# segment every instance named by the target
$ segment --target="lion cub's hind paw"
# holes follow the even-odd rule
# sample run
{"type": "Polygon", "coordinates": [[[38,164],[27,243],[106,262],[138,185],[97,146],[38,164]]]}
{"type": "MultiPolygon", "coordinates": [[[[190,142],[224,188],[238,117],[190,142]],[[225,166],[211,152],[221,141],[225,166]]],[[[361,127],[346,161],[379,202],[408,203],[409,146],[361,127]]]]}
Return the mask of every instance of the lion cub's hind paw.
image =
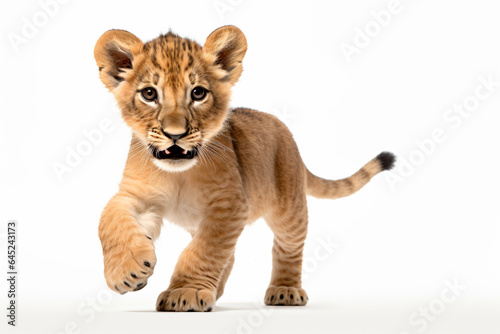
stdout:
{"type": "Polygon", "coordinates": [[[266,292],[264,300],[266,305],[277,306],[303,306],[307,304],[308,298],[307,294],[304,289],[284,286],[274,287],[274,286],[268,288],[266,292]]]}

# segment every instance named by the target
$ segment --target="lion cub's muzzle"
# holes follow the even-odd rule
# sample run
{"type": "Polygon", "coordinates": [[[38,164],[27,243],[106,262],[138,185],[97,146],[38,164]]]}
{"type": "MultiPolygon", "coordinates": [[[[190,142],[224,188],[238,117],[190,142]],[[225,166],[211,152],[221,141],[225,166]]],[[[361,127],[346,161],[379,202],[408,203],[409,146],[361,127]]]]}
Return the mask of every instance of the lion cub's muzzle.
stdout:
{"type": "Polygon", "coordinates": [[[191,150],[186,150],[175,144],[166,149],[161,151],[157,148],[152,145],[149,146],[152,148],[152,153],[154,157],[161,160],[166,159],[177,160],[188,159],[192,159],[198,155],[198,151],[196,147],[191,150]]]}

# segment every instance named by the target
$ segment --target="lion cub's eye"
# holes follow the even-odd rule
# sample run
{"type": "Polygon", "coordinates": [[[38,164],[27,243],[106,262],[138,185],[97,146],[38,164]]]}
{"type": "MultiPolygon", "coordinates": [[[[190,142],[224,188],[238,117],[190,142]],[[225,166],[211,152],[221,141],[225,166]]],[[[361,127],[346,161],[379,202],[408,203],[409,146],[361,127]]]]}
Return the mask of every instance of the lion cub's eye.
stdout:
{"type": "Polygon", "coordinates": [[[204,99],[207,94],[208,91],[205,88],[201,87],[195,87],[192,91],[191,93],[191,97],[193,101],[199,101],[204,99]]]}
{"type": "Polygon", "coordinates": [[[148,101],[155,101],[157,98],[157,90],[151,87],[147,87],[141,90],[141,94],[144,99],[148,101]]]}

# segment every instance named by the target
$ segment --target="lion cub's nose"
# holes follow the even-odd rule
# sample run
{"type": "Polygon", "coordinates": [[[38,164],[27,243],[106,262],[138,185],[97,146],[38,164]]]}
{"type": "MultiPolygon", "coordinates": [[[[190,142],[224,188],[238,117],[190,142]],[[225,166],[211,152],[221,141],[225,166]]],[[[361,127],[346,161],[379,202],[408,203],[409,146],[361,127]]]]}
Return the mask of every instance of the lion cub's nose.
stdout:
{"type": "Polygon", "coordinates": [[[188,134],[189,130],[187,130],[183,133],[177,134],[170,133],[163,130],[162,130],[165,136],[173,140],[174,142],[174,143],[178,140],[184,137],[188,134]]]}

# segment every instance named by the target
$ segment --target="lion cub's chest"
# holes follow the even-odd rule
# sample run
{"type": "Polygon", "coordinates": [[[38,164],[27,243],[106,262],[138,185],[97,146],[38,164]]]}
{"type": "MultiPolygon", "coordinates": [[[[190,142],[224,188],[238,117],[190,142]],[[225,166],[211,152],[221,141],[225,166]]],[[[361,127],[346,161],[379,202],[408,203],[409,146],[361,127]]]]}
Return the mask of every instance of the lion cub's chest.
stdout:
{"type": "Polygon", "coordinates": [[[177,224],[192,233],[196,232],[204,216],[205,208],[200,195],[199,189],[195,189],[187,183],[179,183],[171,186],[166,196],[167,199],[164,214],[164,218],[168,221],[177,224]]]}

